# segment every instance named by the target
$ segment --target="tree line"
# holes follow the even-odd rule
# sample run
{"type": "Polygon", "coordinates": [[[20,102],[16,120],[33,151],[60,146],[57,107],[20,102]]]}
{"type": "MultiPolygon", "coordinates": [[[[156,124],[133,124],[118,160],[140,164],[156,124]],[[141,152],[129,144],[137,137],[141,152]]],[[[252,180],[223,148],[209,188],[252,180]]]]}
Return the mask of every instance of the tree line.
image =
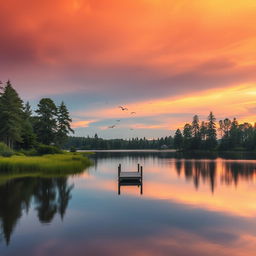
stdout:
{"type": "Polygon", "coordinates": [[[56,106],[53,100],[49,98],[42,98],[39,102],[35,111],[35,115],[33,115],[29,102],[25,103],[20,97],[9,81],[8,80],[5,86],[1,87],[0,98],[0,142],[4,142],[8,146],[13,149],[30,149],[35,147],[40,144],[63,146],[70,132],[73,132],[70,125],[72,121],[70,117],[69,112],[63,101],[59,106],[56,106]]]}
{"type": "Polygon", "coordinates": [[[67,142],[64,146],[64,148],[68,149],[72,148],[76,149],[87,150],[95,149],[97,150],[120,149],[162,149],[173,148],[173,138],[170,136],[163,137],[157,139],[149,140],[144,137],[145,138],[134,138],[126,140],[124,139],[105,139],[99,138],[97,134],[94,134],[96,135],[92,137],[86,136],[88,137],[77,137],[71,136],[69,137],[67,142]]]}
{"type": "Polygon", "coordinates": [[[191,123],[186,123],[183,128],[183,130],[177,129],[175,133],[174,140],[174,147],[179,150],[224,150],[256,150],[256,124],[254,126],[247,122],[243,123],[239,123],[235,117],[233,120],[226,118],[217,122],[214,115],[211,111],[206,122],[204,121],[200,122],[198,115],[195,115],[191,123]]]}

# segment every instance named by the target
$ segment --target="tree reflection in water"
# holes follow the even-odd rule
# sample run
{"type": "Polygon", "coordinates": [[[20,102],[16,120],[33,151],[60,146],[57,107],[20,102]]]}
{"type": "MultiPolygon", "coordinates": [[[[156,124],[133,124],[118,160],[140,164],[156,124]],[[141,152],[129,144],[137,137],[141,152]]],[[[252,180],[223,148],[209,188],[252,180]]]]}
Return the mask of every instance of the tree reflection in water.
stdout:
{"type": "Polygon", "coordinates": [[[218,176],[221,184],[230,185],[234,184],[237,186],[240,180],[247,181],[251,181],[256,173],[256,163],[243,161],[242,162],[230,161],[225,161],[221,162],[221,166],[217,166],[217,161],[211,160],[202,161],[192,160],[187,160],[181,159],[183,160],[175,159],[175,168],[178,176],[182,176],[183,172],[185,177],[187,181],[193,181],[195,188],[198,189],[201,183],[209,183],[212,193],[215,190],[218,176]]]}
{"type": "Polygon", "coordinates": [[[31,201],[35,199],[36,209],[39,221],[43,223],[50,223],[53,219],[57,212],[63,220],[70,198],[71,200],[71,190],[73,189],[73,185],[68,185],[67,177],[61,177],[59,178],[28,178],[14,179],[9,181],[0,187],[0,233],[6,242],[7,246],[10,242],[11,236],[18,221],[22,216],[23,211],[28,212],[30,208],[31,201]]]}

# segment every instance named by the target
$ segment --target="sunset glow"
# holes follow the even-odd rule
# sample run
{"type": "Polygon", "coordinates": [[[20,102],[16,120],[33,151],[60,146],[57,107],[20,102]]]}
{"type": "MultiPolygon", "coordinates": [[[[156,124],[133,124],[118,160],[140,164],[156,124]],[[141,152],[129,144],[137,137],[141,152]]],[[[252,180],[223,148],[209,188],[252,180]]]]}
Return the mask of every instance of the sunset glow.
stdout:
{"type": "Polygon", "coordinates": [[[254,123],[256,119],[256,57],[256,22],[255,18],[256,4],[254,0],[235,1],[227,0],[200,0],[191,2],[187,0],[122,0],[60,0],[54,1],[46,0],[42,2],[27,0],[20,1],[16,0],[5,1],[0,0],[0,79],[4,81],[10,79],[21,95],[35,107],[39,98],[45,96],[52,96],[58,101],[64,100],[70,109],[77,135],[91,135],[97,132],[104,137],[121,137],[142,136],[142,132],[149,137],[166,136],[189,121],[197,113],[203,121],[206,117],[212,110],[218,119],[236,116],[239,120],[254,123]],[[123,120],[114,130],[105,129],[114,123],[116,118],[123,120]],[[117,106],[123,105],[137,114],[124,113],[117,106]],[[131,135],[130,129],[135,129],[131,135]]]}

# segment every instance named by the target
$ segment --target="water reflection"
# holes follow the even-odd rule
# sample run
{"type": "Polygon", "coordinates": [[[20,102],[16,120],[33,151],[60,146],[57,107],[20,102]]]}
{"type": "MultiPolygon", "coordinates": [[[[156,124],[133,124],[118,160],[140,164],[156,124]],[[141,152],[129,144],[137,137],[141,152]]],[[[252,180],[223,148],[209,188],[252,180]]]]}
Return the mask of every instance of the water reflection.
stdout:
{"type": "Polygon", "coordinates": [[[0,187],[0,233],[8,245],[11,239],[12,234],[18,221],[22,216],[24,212],[28,213],[33,199],[35,200],[35,208],[38,218],[41,223],[50,223],[53,219],[57,212],[63,220],[70,198],[71,200],[71,190],[73,189],[73,185],[68,185],[66,177],[61,177],[59,178],[24,178],[11,180],[0,187]]]}
{"type": "Polygon", "coordinates": [[[130,186],[137,187],[139,188],[140,194],[141,196],[143,193],[143,182],[118,182],[118,195],[121,195],[121,187],[126,187],[130,186]]]}
{"type": "Polygon", "coordinates": [[[237,186],[240,180],[247,181],[251,181],[254,179],[256,172],[256,162],[232,161],[217,161],[203,160],[199,161],[193,160],[175,160],[175,168],[178,176],[184,175],[187,181],[193,181],[195,187],[197,190],[200,186],[200,183],[208,183],[210,187],[212,192],[214,192],[218,178],[219,178],[220,183],[227,185],[235,184],[237,186]],[[218,169],[218,175],[216,174],[218,169]]]}
{"type": "Polygon", "coordinates": [[[0,255],[9,256],[16,255],[65,256],[74,255],[78,256],[87,255],[120,255],[120,250],[124,256],[135,255],[202,255],[213,256],[217,254],[221,256],[232,255],[236,256],[247,255],[251,256],[255,254],[256,234],[255,182],[256,160],[231,160],[219,158],[201,159],[196,158],[174,157],[173,152],[157,153],[133,153],[111,153],[94,155],[96,165],[81,175],[73,178],[52,178],[48,179],[32,178],[15,179],[0,186],[0,217],[1,231],[3,238],[9,246],[0,243],[0,255]],[[143,187],[131,186],[120,186],[121,197],[117,195],[117,167],[120,162],[125,166],[124,170],[133,170],[137,163],[141,163],[144,167],[144,178],[143,187]],[[144,195],[140,197],[140,188],[144,195]],[[75,187],[69,184],[74,182],[75,187]]]}

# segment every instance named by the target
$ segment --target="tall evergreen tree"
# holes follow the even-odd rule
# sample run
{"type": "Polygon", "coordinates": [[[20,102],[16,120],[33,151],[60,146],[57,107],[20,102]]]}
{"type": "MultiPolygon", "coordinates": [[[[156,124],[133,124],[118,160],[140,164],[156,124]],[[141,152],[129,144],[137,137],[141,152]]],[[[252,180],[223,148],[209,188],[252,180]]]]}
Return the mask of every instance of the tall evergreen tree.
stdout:
{"type": "Polygon", "coordinates": [[[3,89],[3,91],[0,95],[0,139],[6,143],[9,147],[13,148],[17,142],[22,142],[22,138],[21,134],[23,117],[23,103],[18,94],[12,86],[9,80],[6,85],[3,89]]]}
{"type": "Polygon", "coordinates": [[[57,115],[57,108],[54,102],[49,98],[45,98],[41,99],[38,105],[38,110],[37,108],[36,112],[38,116],[35,122],[35,131],[37,135],[38,141],[41,143],[49,145],[55,141],[57,130],[57,119],[56,121],[57,115]]]}
{"type": "Polygon", "coordinates": [[[34,132],[32,122],[32,111],[29,102],[27,102],[24,107],[23,112],[23,116],[22,127],[21,131],[22,143],[20,143],[20,147],[25,149],[29,149],[36,145],[36,135],[34,132]]]}
{"type": "Polygon", "coordinates": [[[187,149],[191,149],[192,132],[192,127],[191,125],[187,123],[188,124],[185,124],[183,131],[183,136],[184,140],[183,141],[183,145],[184,149],[189,150],[187,149]]]}
{"type": "Polygon", "coordinates": [[[211,149],[210,150],[214,149],[217,145],[217,138],[216,123],[216,119],[212,112],[211,111],[208,117],[208,120],[207,135],[206,141],[207,149],[211,149]]]}
{"type": "Polygon", "coordinates": [[[196,115],[193,117],[192,126],[192,133],[193,137],[199,137],[200,130],[199,119],[198,115],[196,115]]]}
{"type": "Polygon", "coordinates": [[[192,137],[191,144],[191,149],[199,149],[200,147],[201,142],[200,129],[199,119],[198,115],[196,115],[193,117],[192,126],[191,124],[193,139],[192,137]]]}
{"type": "Polygon", "coordinates": [[[205,141],[206,139],[207,134],[207,130],[208,124],[206,122],[202,121],[200,127],[200,134],[201,140],[205,141]]]}
{"type": "Polygon", "coordinates": [[[69,112],[64,102],[61,102],[61,103],[57,110],[57,126],[56,143],[57,145],[62,146],[66,141],[70,132],[74,133],[73,129],[71,128],[71,124],[72,120],[70,117],[69,112]]]}
{"type": "Polygon", "coordinates": [[[174,136],[174,145],[175,149],[181,149],[183,145],[183,137],[181,132],[180,129],[177,129],[174,136]]]}

